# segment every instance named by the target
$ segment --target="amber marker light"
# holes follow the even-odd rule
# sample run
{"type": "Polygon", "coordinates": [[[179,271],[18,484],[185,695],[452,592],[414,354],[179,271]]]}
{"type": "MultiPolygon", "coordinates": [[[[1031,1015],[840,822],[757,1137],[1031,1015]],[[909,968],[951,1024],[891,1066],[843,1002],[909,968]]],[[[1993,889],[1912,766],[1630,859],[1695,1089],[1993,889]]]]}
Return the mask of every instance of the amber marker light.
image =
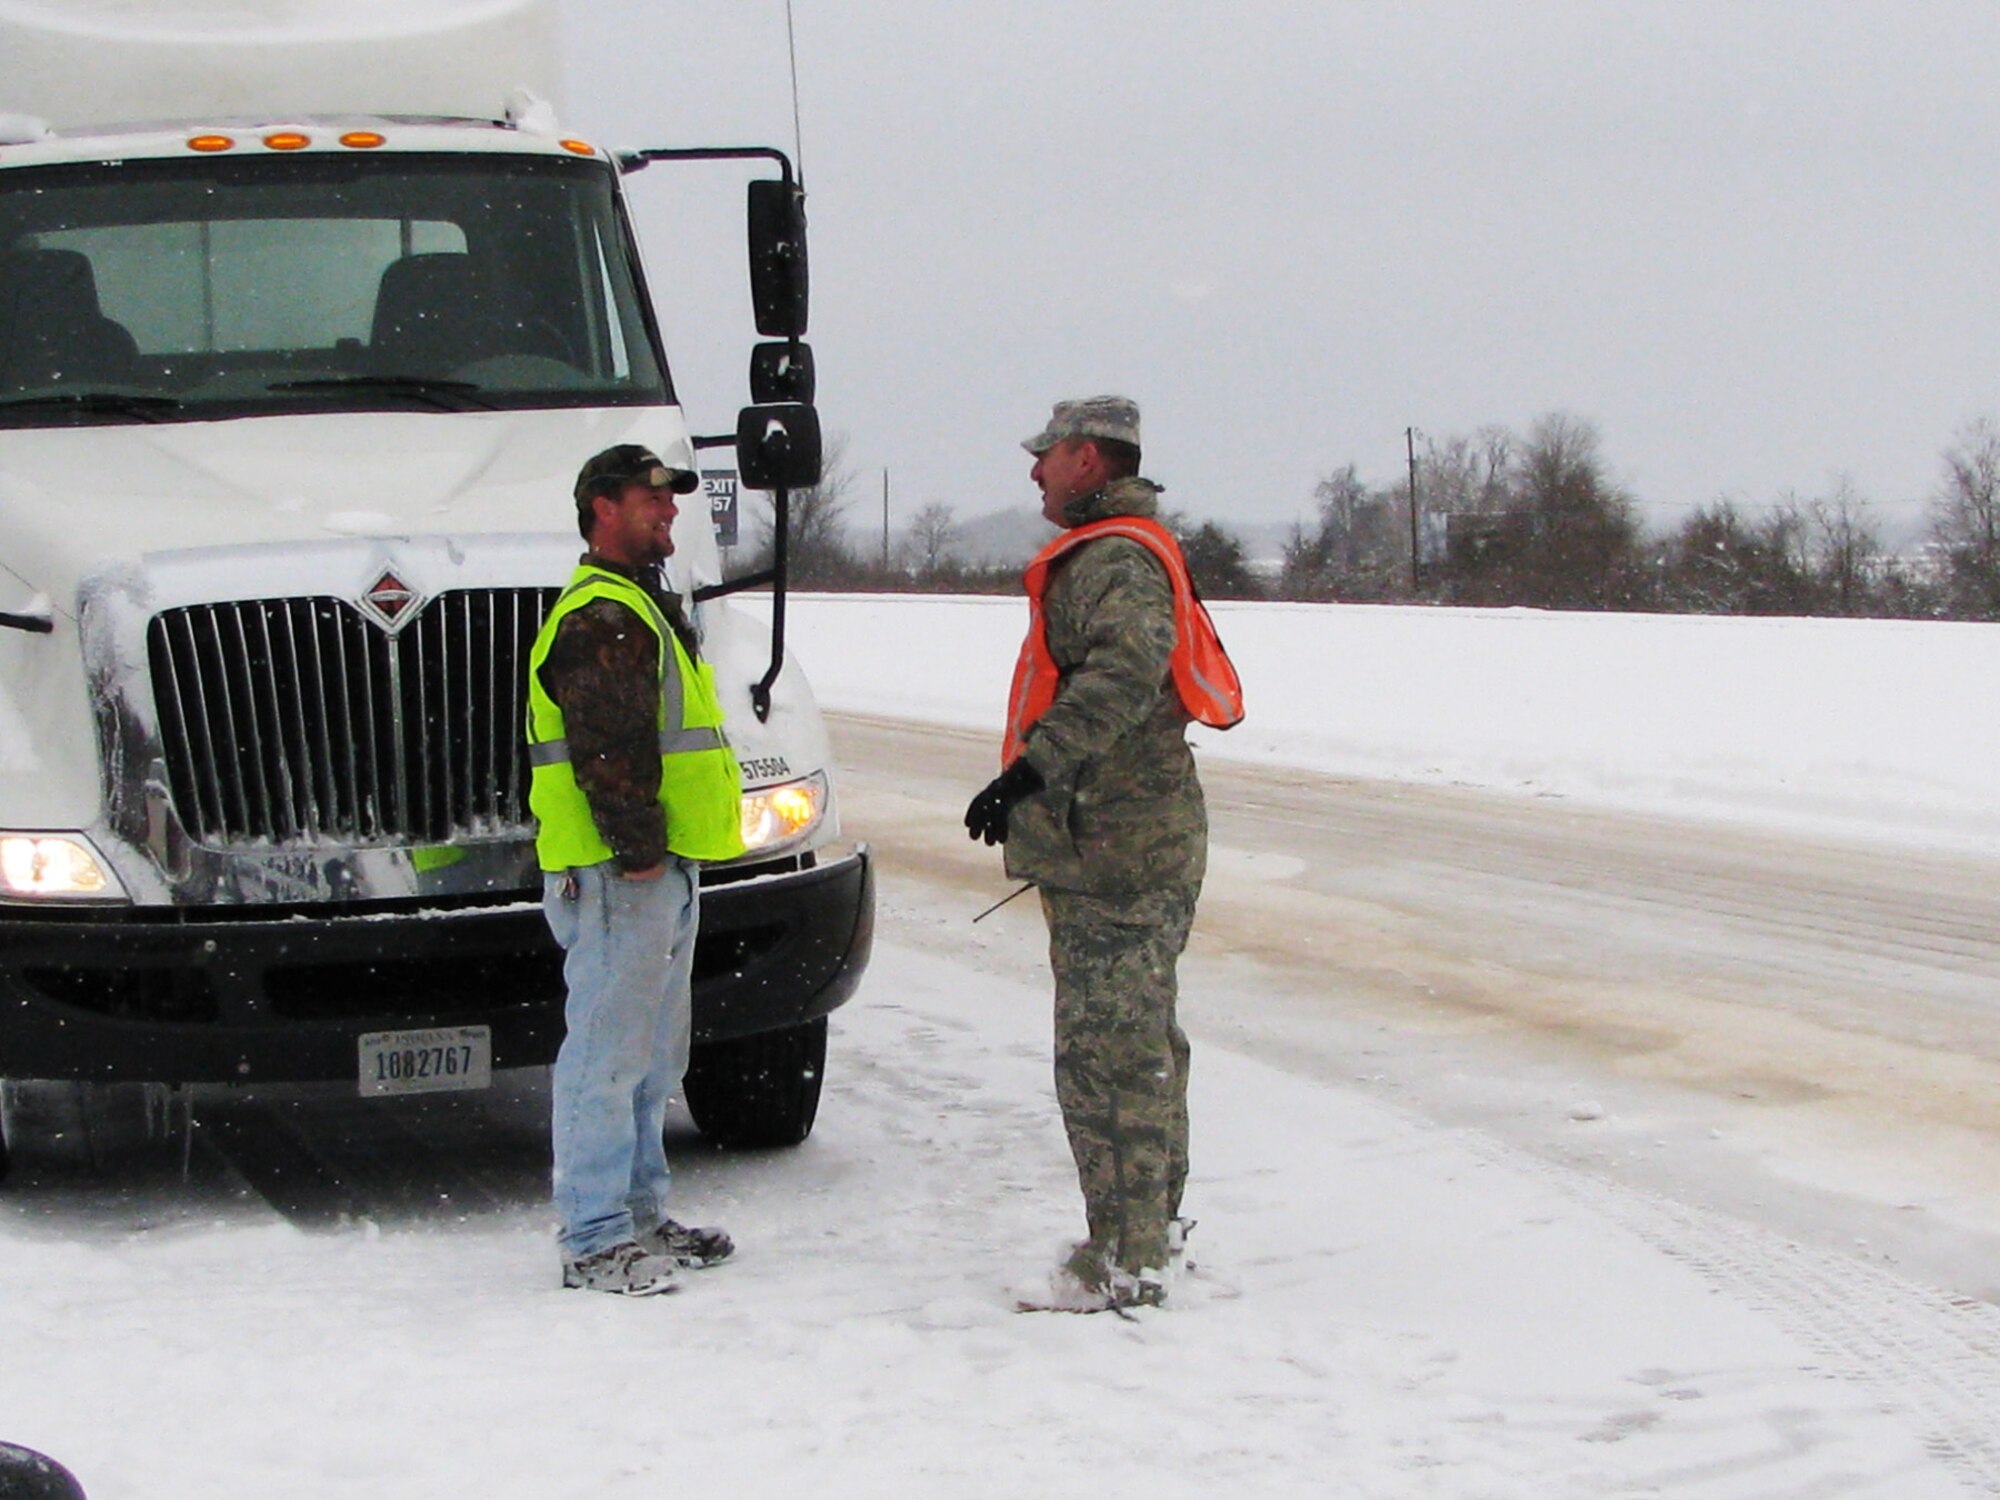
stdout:
{"type": "Polygon", "coordinates": [[[191,150],[209,153],[226,151],[234,148],[236,141],[230,136],[218,134],[206,134],[190,138],[187,144],[191,150]]]}
{"type": "Polygon", "coordinates": [[[263,137],[263,144],[272,150],[289,151],[303,149],[311,144],[309,135],[297,132],[276,132],[263,137]]]}
{"type": "Polygon", "coordinates": [[[379,133],[371,131],[352,131],[339,136],[339,143],[344,146],[357,149],[372,149],[386,145],[386,137],[379,133]]]}
{"type": "Polygon", "coordinates": [[[597,153],[595,147],[588,142],[577,139],[561,139],[560,145],[565,149],[575,154],[586,156],[593,156],[597,153]]]}

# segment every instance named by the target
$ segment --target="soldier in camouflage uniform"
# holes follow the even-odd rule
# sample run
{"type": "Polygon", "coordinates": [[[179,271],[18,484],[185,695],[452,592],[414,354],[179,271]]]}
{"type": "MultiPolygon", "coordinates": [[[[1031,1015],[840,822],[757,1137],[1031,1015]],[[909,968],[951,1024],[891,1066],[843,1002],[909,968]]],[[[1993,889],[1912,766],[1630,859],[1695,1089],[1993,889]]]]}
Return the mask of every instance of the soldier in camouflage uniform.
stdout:
{"type": "MultiPolygon", "coordinates": [[[[1186,943],[1206,863],[1207,824],[1203,796],[1184,731],[1190,721],[1169,672],[1176,639],[1175,600],[1166,569],[1147,547],[1122,536],[1092,537],[1051,564],[1041,599],[1047,650],[1059,675],[1053,701],[1026,730],[1018,756],[967,808],[971,836],[1005,844],[1006,872],[1038,886],[1050,934],[1057,1090],[1083,1193],[1089,1234],[1057,1277],[1054,1306],[1072,1293],[1084,1310],[1163,1301],[1170,1235],[1178,1239],[1181,1196],[1188,1169],[1188,1042],[1176,1019],[1176,962],[1186,943]]],[[[1059,403],[1046,430],[1026,441],[1047,519],[1066,530],[1111,516],[1155,516],[1159,486],[1139,476],[1139,423],[1133,402],[1108,397],[1059,403]]]]}

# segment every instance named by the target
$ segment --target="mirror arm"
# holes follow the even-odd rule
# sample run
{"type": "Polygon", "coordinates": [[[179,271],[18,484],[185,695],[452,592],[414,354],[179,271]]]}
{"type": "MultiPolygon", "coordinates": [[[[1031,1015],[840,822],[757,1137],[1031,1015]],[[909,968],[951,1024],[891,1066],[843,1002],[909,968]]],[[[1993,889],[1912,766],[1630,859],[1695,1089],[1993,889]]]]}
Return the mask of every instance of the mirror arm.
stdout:
{"type": "Polygon", "coordinates": [[[771,147],[710,147],[706,148],[647,148],[614,152],[620,169],[628,173],[640,170],[654,161],[704,161],[766,159],[778,163],[783,181],[789,186],[795,183],[792,161],[781,151],[771,147]]]}
{"type": "Polygon", "coordinates": [[[775,582],[776,574],[774,569],[766,569],[753,573],[743,575],[725,582],[703,586],[696,589],[692,597],[697,604],[741,592],[775,582]]]}
{"type": "Polygon", "coordinates": [[[772,614],[772,653],[770,663],[764,675],[751,689],[753,707],[760,722],[768,721],[771,705],[771,689],[783,666],[785,635],[788,514],[789,490],[782,488],[773,491],[774,533],[772,614]]]}
{"type": "Polygon", "coordinates": [[[752,706],[760,722],[767,721],[770,713],[772,688],[783,666],[784,655],[789,489],[772,491],[774,512],[774,551],[772,567],[725,582],[696,589],[692,597],[697,604],[767,584],[772,585],[772,653],[769,665],[763,677],[751,686],[752,706]]]}
{"type": "Polygon", "coordinates": [[[47,616],[22,614],[11,612],[0,612],[0,627],[19,630],[31,633],[50,634],[54,629],[53,620],[47,616]]]}

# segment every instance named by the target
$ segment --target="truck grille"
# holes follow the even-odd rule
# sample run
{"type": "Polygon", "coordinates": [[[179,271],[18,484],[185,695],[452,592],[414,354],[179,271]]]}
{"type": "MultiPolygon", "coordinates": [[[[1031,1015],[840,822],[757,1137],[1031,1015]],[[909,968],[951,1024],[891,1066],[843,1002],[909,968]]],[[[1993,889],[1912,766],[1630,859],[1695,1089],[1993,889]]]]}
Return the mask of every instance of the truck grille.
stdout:
{"type": "Polygon", "coordinates": [[[324,597],[229,602],[164,610],[148,626],[149,660],[171,795],[184,828],[200,843],[442,844],[473,836],[519,831],[529,822],[523,735],[526,661],[555,589],[452,590],[433,598],[403,630],[392,637],[343,599],[324,597]]]}

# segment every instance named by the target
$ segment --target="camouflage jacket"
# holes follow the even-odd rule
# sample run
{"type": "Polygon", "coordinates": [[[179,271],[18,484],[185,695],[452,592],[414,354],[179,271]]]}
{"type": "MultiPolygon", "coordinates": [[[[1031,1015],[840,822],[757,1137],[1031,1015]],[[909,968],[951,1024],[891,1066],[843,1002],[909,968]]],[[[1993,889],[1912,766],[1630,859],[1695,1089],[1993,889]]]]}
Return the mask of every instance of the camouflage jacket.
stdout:
{"type": "MultiPolygon", "coordinates": [[[[614,600],[600,599],[578,608],[563,619],[541,668],[542,685],[561,710],[575,775],[601,836],[613,851],[615,865],[626,872],[660,864],[666,855],[666,824],[659,798],[661,767],[658,728],[660,686],[656,636],[630,609],[614,600]]],[[[591,553],[582,560],[590,565],[634,580],[657,602],[692,660],[698,660],[697,644],[676,595],[662,586],[655,570],[635,570],[591,553]]]]}
{"type": "MultiPolygon", "coordinates": [[[[1027,733],[1024,757],[1047,782],[1046,790],[1015,805],[1005,848],[1007,874],[1048,888],[1113,896],[1175,883],[1198,885],[1205,871],[1207,832],[1205,805],[1185,731],[1189,719],[1169,676],[1175,633],[1172,591],[1165,570],[1141,542],[1109,535],[1083,544],[1051,567],[1043,602],[1048,648],[1061,676],[1053,704],[1027,733]]],[[[1131,477],[1071,502],[1064,515],[1071,526],[1116,515],[1155,516],[1157,485],[1131,477]]]]}

